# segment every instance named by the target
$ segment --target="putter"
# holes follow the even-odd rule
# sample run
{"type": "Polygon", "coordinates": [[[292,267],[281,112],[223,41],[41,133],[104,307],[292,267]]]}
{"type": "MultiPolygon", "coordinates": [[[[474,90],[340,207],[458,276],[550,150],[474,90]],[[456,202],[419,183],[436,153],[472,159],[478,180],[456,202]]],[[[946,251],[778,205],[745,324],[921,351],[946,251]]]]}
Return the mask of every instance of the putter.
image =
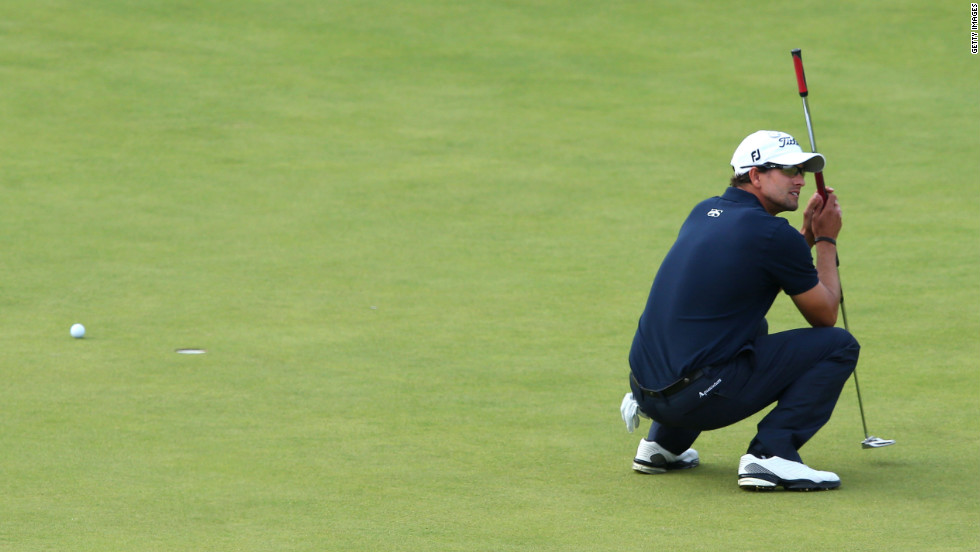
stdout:
{"type": "MultiPolygon", "coordinates": [[[[805,119],[812,153],[817,153],[817,149],[808,102],[808,93],[802,61],[801,49],[793,49],[791,52],[794,64],[798,86],[798,90],[803,104],[805,119]]],[[[868,431],[858,379],[856,368],[853,377],[857,393],[859,409],[865,438],[861,443],[862,448],[878,448],[895,444],[896,441],[869,435],[868,431]]],[[[817,190],[823,199],[828,199],[822,171],[814,173],[817,190]]],[[[843,291],[841,287],[840,294],[840,307],[845,329],[850,333],[846,312],[843,291]]],[[[836,261],[839,268],[839,256],[836,261]]]]}

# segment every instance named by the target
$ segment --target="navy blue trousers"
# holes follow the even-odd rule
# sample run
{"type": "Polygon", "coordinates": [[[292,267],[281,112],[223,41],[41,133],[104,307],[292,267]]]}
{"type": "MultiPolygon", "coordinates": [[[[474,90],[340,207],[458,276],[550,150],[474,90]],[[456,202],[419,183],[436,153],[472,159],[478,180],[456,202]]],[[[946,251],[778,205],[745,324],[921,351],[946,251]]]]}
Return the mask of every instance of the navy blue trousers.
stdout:
{"type": "Polygon", "coordinates": [[[738,356],[727,364],[703,368],[704,375],[683,390],[668,397],[645,396],[631,381],[632,391],[641,408],[653,421],[647,439],[656,442],[672,453],[679,454],[691,446],[702,431],[717,429],[736,423],[775,403],[775,407],[758,423],[756,435],[749,445],[747,452],[759,456],[778,456],[788,460],[801,462],[799,450],[830,418],[844,384],[856,367],[860,346],[851,334],[841,328],[825,327],[792,330],[768,335],[762,333],[738,356]]]}

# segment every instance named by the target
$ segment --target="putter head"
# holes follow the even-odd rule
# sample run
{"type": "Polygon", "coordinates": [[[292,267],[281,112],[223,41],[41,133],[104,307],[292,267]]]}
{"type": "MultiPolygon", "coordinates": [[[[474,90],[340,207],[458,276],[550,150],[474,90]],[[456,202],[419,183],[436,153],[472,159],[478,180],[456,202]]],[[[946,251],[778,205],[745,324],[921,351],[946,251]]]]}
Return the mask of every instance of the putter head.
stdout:
{"type": "Polygon", "coordinates": [[[861,444],[863,448],[878,448],[895,444],[897,442],[894,440],[888,440],[873,436],[868,436],[861,444]]]}

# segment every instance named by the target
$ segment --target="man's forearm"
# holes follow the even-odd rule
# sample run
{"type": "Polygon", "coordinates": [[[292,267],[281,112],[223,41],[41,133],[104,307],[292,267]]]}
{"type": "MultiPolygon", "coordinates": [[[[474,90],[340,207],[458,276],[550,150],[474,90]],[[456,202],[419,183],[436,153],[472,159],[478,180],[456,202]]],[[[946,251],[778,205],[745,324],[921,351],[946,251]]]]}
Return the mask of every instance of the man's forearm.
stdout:
{"type": "Polygon", "coordinates": [[[819,280],[827,289],[831,294],[830,298],[832,302],[835,313],[840,301],[841,288],[838,271],[836,245],[828,241],[817,241],[814,246],[816,250],[816,267],[819,280]]]}

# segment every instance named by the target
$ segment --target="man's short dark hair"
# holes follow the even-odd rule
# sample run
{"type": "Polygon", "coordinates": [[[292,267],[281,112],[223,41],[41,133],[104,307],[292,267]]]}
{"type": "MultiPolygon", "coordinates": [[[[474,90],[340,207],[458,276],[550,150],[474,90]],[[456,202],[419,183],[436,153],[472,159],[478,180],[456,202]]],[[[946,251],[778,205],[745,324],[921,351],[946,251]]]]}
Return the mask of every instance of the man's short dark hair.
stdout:
{"type": "MultiPolygon", "coordinates": [[[[740,175],[733,175],[730,180],[730,186],[737,187],[743,184],[747,184],[751,181],[748,171],[740,175]]],[[[764,166],[754,166],[760,173],[764,173],[768,171],[770,167],[764,166]]]]}
{"type": "Polygon", "coordinates": [[[734,187],[738,187],[743,184],[749,183],[750,181],[749,173],[747,172],[741,175],[737,175],[733,174],[730,180],[730,186],[734,187]]]}

